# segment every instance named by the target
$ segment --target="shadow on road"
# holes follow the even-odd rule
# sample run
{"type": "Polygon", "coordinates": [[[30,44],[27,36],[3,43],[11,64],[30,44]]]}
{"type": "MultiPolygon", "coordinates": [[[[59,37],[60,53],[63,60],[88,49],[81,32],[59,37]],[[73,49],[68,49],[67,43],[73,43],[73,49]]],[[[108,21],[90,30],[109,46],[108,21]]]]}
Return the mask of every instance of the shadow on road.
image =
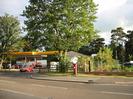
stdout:
{"type": "Polygon", "coordinates": [[[4,72],[0,72],[0,76],[11,77],[20,77],[27,78],[31,78],[31,75],[34,75],[34,73],[24,72],[15,72],[8,71],[4,72]]]}
{"type": "Polygon", "coordinates": [[[9,90],[0,90],[0,99],[12,99],[10,98],[15,99],[53,99],[49,97],[38,97],[31,94],[26,93],[17,91],[9,90]]]}

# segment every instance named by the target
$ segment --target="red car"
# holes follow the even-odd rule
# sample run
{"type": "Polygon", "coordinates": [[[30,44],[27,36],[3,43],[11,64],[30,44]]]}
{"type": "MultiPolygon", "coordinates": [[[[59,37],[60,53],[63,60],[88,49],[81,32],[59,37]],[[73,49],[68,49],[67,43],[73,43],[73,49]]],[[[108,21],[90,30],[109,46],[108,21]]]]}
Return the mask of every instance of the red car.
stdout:
{"type": "Polygon", "coordinates": [[[20,72],[32,72],[33,71],[33,67],[24,67],[20,69],[20,72]]]}
{"type": "Polygon", "coordinates": [[[34,67],[35,67],[35,64],[33,63],[29,63],[27,64],[21,68],[20,67],[20,72],[32,72],[34,67]]]}

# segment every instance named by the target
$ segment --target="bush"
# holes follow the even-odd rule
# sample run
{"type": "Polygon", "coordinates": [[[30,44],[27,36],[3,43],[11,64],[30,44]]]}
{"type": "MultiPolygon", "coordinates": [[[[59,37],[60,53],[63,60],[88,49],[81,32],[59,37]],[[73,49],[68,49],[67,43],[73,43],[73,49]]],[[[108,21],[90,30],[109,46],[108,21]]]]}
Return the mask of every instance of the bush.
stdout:
{"type": "Polygon", "coordinates": [[[93,59],[93,65],[95,66],[95,70],[98,71],[112,71],[114,68],[119,70],[120,68],[120,66],[119,66],[117,61],[113,59],[112,54],[112,50],[108,48],[102,48],[104,49],[100,49],[100,50],[97,54],[93,59]]]}

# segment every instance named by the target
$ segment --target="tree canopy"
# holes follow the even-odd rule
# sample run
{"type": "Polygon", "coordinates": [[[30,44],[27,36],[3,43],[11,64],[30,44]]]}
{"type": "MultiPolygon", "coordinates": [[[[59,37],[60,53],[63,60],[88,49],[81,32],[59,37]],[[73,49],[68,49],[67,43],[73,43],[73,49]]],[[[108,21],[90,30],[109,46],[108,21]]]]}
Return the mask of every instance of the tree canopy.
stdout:
{"type": "Polygon", "coordinates": [[[21,32],[20,28],[19,24],[20,26],[18,19],[16,17],[8,15],[7,13],[5,16],[0,16],[0,34],[1,32],[0,39],[0,50],[1,54],[3,52],[7,52],[13,50],[15,50],[16,47],[14,47],[18,42],[20,38],[20,34],[21,32]]]}
{"type": "Polygon", "coordinates": [[[6,14],[4,16],[0,16],[0,49],[1,61],[2,61],[4,57],[3,54],[3,53],[11,51],[15,51],[18,50],[20,41],[19,42],[20,38],[20,34],[21,32],[18,19],[16,17],[6,14]]]}
{"type": "Polygon", "coordinates": [[[125,50],[124,47],[125,43],[126,33],[125,33],[123,28],[121,27],[117,27],[119,28],[113,29],[111,31],[112,35],[111,36],[111,45],[113,52],[113,57],[116,59],[120,60],[120,62],[123,62],[125,60],[124,57],[125,50]]]}
{"type": "Polygon", "coordinates": [[[97,54],[102,47],[103,49],[104,45],[105,47],[104,38],[97,38],[93,40],[86,46],[82,46],[79,50],[79,52],[87,55],[97,54]]]}
{"type": "Polygon", "coordinates": [[[133,31],[131,30],[126,31],[128,32],[124,32],[124,29],[122,27],[118,27],[118,28],[112,30],[111,33],[112,33],[111,38],[111,47],[113,51],[113,55],[115,59],[119,60],[119,62],[123,63],[125,61],[129,61],[133,59],[133,50],[132,52],[133,48],[132,45],[133,47],[133,31]]]}
{"type": "Polygon", "coordinates": [[[25,20],[26,28],[26,29],[28,33],[25,38],[29,43],[31,47],[31,49],[34,49],[44,47],[48,50],[78,50],[81,46],[86,44],[92,40],[92,39],[96,34],[93,23],[94,22],[96,18],[95,13],[96,15],[96,6],[93,0],[29,0],[30,3],[23,12],[23,17],[24,15],[27,19],[25,20]]]}
{"type": "Polygon", "coordinates": [[[133,31],[129,30],[131,31],[128,31],[127,38],[128,39],[125,45],[125,48],[126,52],[125,50],[126,56],[126,61],[130,61],[133,60],[133,31]]]}

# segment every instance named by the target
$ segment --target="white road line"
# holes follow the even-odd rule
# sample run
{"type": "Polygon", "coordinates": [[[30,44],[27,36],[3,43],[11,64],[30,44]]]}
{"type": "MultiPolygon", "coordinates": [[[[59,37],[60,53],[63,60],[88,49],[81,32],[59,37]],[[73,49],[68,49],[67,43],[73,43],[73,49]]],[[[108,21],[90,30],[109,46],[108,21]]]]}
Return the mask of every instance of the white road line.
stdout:
{"type": "Polygon", "coordinates": [[[33,96],[35,95],[23,92],[13,90],[7,89],[0,89],[0,90],[13,93],[18,94],[29,96],[33,96]]]}
{"type": "Polygon", "coordinates": [[[131,93],[126,93],[116,92],[112,92],[102,91],[99,93],[109,94],[120,95],[124,95],[133,96],[133,94],[131,93]]]}
{"type": "Polygon", "coordinates": [[[128,83],[128,85],[124,84],[120,84],[116,83],[114,84],[93,84],[93,85],[106,86],[133,86],[133,85],[129,85],[128,83]]]}
{"type": "Polygon", "coordinates": [[[5,83],[16,84],[16,82],[14,81],[10,81],[4,80],[0,80],[0,82],[5,83]]]}
{"type": "Polygon", "coordinates": [[[104,85],[108,86],[117,85],[115,84],[91,84],[94,85],[99,85],[104,86],[104,85]]]}
{"type": "Polygon", "coordinates": [[[36,97],[40,99],[49,99],[49,97],[43,97],[37,96],[32,94],[19,91],[12,90],[8,89],[2,89],[0,88],[1,91],[4,91],[16,94],[25,95],[25,96],[36,97]]]}
{"type": "Polygon", "coordinates": [[[59,87],[53,86],[49,86],[37,84],[32,84],[30,85],[40,87],[51,88],[60,89],[67,90],[69,88],[63,87],[59,87]]]}

